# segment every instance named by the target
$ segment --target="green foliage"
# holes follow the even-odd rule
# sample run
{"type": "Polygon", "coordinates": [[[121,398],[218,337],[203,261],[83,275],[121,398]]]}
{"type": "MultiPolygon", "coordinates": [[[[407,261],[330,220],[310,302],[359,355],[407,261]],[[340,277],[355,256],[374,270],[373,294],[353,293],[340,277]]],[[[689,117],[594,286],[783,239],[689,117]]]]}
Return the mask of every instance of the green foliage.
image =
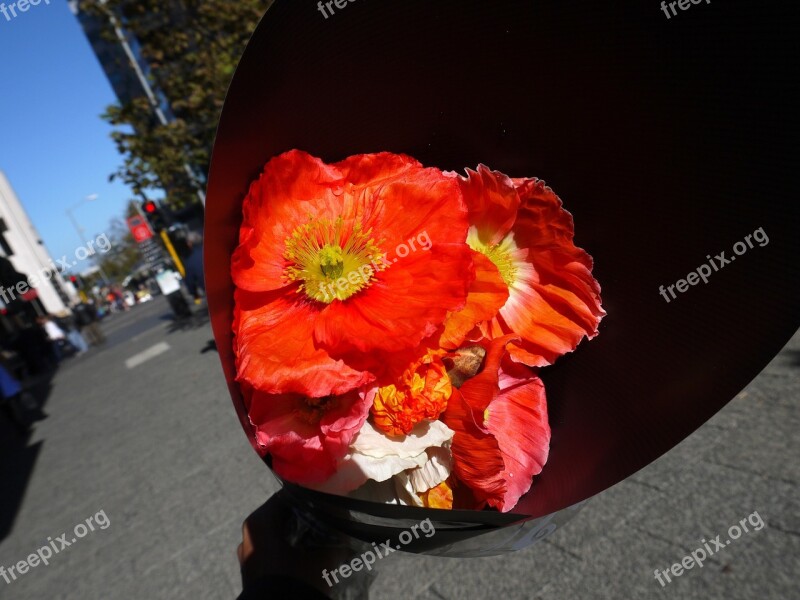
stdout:
{"type": "MultiPolygon", "coordinates": [[[[142,256],[125,221],[119,217],[111,221],[107,234],[111,244],[108,253],[97,255],[99,265],[107,276],[114,282],[119,282],[134,271],[142,261],[142,256]]],[[[130,201],[124,214],[131,216],[138,214],[135,205],[135,201],[130,201]]]]}
{"type": "MultiPolygon", "coordinates": [[[[123,180],[141,197],[147,190],[164,189],[170,206],[177,208],[197,200],[197,185],[204,187],[217,123],[228,85],[252,31],[273,0],[83,0],[81,10],[97,15],[109,23],[108,10],[113,11],[126,32],[135,38],[149,67],[148,77],[153,87],[161,92],[168,101],[174,119],[165,125],[158,122],[147,98],[143,96],[124,105],[111,105],[102,117],[117,128],[112,136],[125,162],[111,177],[123,180]],[[192,167],[197,181],[185,171],[187,164],[192,167]]],[[[111,27],[103,33],[108,40],[117,39],[111,27]]]]}

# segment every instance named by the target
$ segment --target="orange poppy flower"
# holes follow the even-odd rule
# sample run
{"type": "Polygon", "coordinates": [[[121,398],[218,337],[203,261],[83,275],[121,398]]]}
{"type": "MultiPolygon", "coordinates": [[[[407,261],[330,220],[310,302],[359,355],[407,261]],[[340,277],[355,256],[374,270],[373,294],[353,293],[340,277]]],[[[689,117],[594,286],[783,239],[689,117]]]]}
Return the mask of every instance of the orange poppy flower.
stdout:
{"type": "Polygon", "coordinates": [[[551,365],[560,355],[573,351],[584,337],[592,338],[597,335],[599,322],[606,313],[601,307],[600,286],[591,273],[593,263],[591,257],[573,243],[574,228],[571,215],[562,208],[562,202],[554,192],[539,179],[514,179],[481,165],[477,171],[468,170],[466,177],[457,176],[469,211],[470,227],[467,244],[489,261],[476,261],[476,277],[465,309],[449,317],[442,344],[453,349],[466,339],[493,338],[515,333],[519,339],[510,343],[508,349],[512,360],[531,366],[551,365]],[[502,286],[507,292],[507,299],[503,300],[497,286],[502,286]],[[499,303],[500,307],[495,316],[485,318],[499,303]],[[481,332],[471,331],[472,326],[478,325],[481,332]]]}
{"type": "Polygon", "coordinates": [[[465,242],[468,228],[466,210],[457,181],[432,168],[425,168],[410,157],[386,153],[354,156],[331,166],[301,151],[290,151],[271,160],[244,200],[240,242],[232,258],[232,275],[236,287],[235,326],[238,378],[266,393],[295,393],[317,398],[346,392],[373,380],[375,375],[358,366],[364,358],[411,349],[439,328],[448,313],[462,309],[475,271],[465,242]]]}
{"type": "Polygon", "coordinates": [[[453,388],[441,358],[443,351],[428,351],[424,356],[410,365],[396,382],[379,387],[371,411],[375,427],[390,436],[403,436],[409,434],[416,425],[424,420],[436,420],[444,410],[453,388]]]}
{"type": "Polygon", "coordinates": [[[527,367],[510,362],[509,373],[501,367],[501,362],[506,353],[506,347],[514,336],[505,336],[494,340],[489,344],[484,366],[480,373],[463,384],[460,389],[454,390],[442,419],[447,426],[455,432],[451,447],[456,477],[468,487],[480,508],[487,504],[503,512],[510,511],[531,487],[533,476],[539,474],[548,458],[550,437],[544,385],[527,367]]]}

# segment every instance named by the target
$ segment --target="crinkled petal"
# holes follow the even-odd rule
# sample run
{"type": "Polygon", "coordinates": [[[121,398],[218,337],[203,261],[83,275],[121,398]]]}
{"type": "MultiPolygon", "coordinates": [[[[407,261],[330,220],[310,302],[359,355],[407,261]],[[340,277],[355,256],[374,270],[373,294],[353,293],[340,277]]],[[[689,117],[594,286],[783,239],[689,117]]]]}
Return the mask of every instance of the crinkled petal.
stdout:
{"type": "Polygon", "coordinates": [[[575,246],[573,220],[556,194],[539,179],[510,179],[501,173],[483,169],[462,185],[466,202],[470,208],[470,225],[480,233],[480,242],[474,240],[469,243],[481,245],[481,251],[495,256],[494,260],[501,262],[509,293],[508,299],[491,323],[479,323],[481,332],[495,337],[515,333],[522,338],[508,347],[512,358],[529,366],[544,366],[552,364],[558,357],[574,350],[584,337],[592,338],[597,335],[599,322],[606,313],[601,307],[600,286],[592,275],[592,259],[586,252],[575,246]],[[498,205],[496,190],[507,190],[510,184],[519,198],[518,209],[510,226],[490,214],[486,207],[498,205]],[[490,232],[499,232],[493,238],[490,232]],[[482,194],[482,201],[475,200],[482,194]]]}
{"type": "Polygon", "coordinates": [[[488,503],[503,512],[513,509],[522,495],[530,489],[533,477],[541,472],[549,454],[550,428],[548,423],[546,399],[544,385],[538,377],[531,376],[525,380],[501,374],[500,381],[500,392],[487,410],[486,428],[497,440],[504,464],[502,475],[506,483],[506,493],[499,499],[493,499],[488,503]]]}
{"type": "Polygon", "coordinates": [[[493,171],[484,165],[479,165],[477,171],[467,169],[467,177],[458,177],[461,184],[462,193],[470,215],[470,222],[476,224],[480,239],[487,244],[498,244],[510,230],[515,220],[520,203],[520,199],[512,180],[504,174],[497,171],[493,171]]]}
{"type": "Polygon", "coordinates": [[[506,483],[502,475],[504,464],[497,439],[489,434],[478,425],[480,416],[472,410],[459,390],[455,390],[442,420],[455,432],[451,448],[454,464],[453,470],[458,479],[471,490],[477,503],[473,508],[482,508],[490,498],[502,497],[506,492],[506,483]]]}
{"type": "Polygon", "coordinates": [[[348,454],[339,462],[336,472],[331,478],[315,488],[329,493],[345,494],[363,485],[367,480],[384,481],[406,470],[421,467],[428,461],[427,448],[444,446],[452,440],[453,432],[440,421],[420,423],[409,435],[402,437],[389,437],[377,430],[367,420],[352,443],[348,454]]]}
{"type": "Polygon", "coordinates": [[[452,467],[452,459],[449,448],[441,447],[430,448],[426,451],[427,457],[426,463],[420,467],[407,472],[407,475],[412,489],[415,494],[420,494],[433,488],[447,479],[450,475],[452,467]]]}
{"type": "Polygon", "coordinates": [[[378,280],[351,300],[331,303],[319,316],[315,324],[314,336],[317,343],[328,349],[335,355],[356,351],[363,352],[373,349],[391,352],[415,347],[425,338],[433,334],[450,311],[459,310],[465,305],[469,287],[474,275],[471,251],[465,244],[435,245],[431,250],[411,254],[378,275],[378,280]]]}
{"type": "Polygon", "coordinates": [[[455,431],[452,447],[455,474],[470,490],[480,506],[485,503],[504,512],[512,510],[521,496],[531,488],[533,476],[539,473],[547,459],[550,436],[543,383],[533,373],[521,366],[513,367],[514,375],[502,372],[501,363],[506,353],[505,346],[513,340],[513,336],[504,336],[490,342],[483,370],[476,376],[466,381],[450,400],[444,419],[445,423],[455,431]]]}
{"type": "Polygon", "coordinates": [[[503,280],[497,267],[483,254],[473,251],[472,256],[475,267],[475,279],[470,286],[465,308],[450,314],[445,322],[445,328],[440,341],[441,347],[449,349],[457,349],[467,338],[469,333],[480,323],[494,318],[507,301],[509,296],[508,287],[503,280]]]}
{"type": "Polygon", "coordinates": [[[335,360],[325,351],[315,346],[313,339],[313,310],[293,292],[262,294],[255,294],[241,290],[235,290],[234,327],[238,377],[260,391],[271,393],[298,393],[313,397],[342,394],[370,382],[374,378],[370,373],[353,369],[341,360],[335,360]]]}
{"type": "Polygon", "coordinates": [[[374,395],[374,391],[354,391],[337,398],[317,421],[308,417],[309,412],[304,413],[305,398],[296,394],[282,394],[276,395],[253,392],[249,409],[249,418],[255,429],[257,443],[271,455],[273,468],[278,475],[292,482],[304,485],[321,483],[333,475],[339,460],[344,457],[350,444],[365,423],[374,395]]]}
{"type": "Polygon", "coordinates": [[[283,279],[286,262],[284,258],[285,242],[297,226],[312,217],[335,219],[337,215],[334,209],[342,203],[336,193],[343,187],[343,176],[336,168],[305,152],[293,150],[273,158],[267,163],[261,176],[252,183],[243,204],[243,219],[240,232],[240,244],[234,252],[232,260],[232,276],[235,284],[240,288],[256,292],[270,291],[282,288],[287,284],[283,279]]]}

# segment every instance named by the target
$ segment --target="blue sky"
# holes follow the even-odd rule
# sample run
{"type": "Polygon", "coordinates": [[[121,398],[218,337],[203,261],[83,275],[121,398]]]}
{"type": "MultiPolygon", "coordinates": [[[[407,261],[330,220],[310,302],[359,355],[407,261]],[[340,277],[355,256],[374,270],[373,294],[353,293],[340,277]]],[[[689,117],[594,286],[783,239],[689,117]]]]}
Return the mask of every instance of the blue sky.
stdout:
{"type": "MultiPolygon", "coordinates": [[[[9,21],[0,14],[0,170],[4,171],[40,233],[52,256],[72,255],[79,244],[79,237],[65,215],[65,209],[76,204],[90,194],[98,194],[98,199],[74,210],[88,240],[107,230],[109,221],[115,216],[122,216],[126,202],[132,195],[127,186],[118,182],[108,183],[108,176],[123,162],[109,136],[111,129],[100,117],[106,106],[117,100],[77,21],[69,10],[66,0],[50,0],[49,6],[43,1],[9,21]]],[[[15,0],[0,0],[8,4],[15,0]]]]}

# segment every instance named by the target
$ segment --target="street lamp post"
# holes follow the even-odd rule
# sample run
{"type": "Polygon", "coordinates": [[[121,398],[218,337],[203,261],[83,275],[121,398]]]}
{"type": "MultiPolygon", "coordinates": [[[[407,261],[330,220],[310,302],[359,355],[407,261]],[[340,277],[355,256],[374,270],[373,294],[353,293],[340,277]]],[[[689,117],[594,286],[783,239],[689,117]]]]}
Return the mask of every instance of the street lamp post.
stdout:
{"type": "MultiPolygon", "coordinates": [[[[79,237],[81,246],[87,243],[84,237],[84,230],[80,225],[72,212],[84,204],[96,200],[99,196],[96,194],[92,194],[87,196],[82,200],[74,205],[66,209],[66,213],[74,228],[79,237]]],[[[96,265],[105,282],[110,283],[110,281],[99,262],[96,265]]]]}

